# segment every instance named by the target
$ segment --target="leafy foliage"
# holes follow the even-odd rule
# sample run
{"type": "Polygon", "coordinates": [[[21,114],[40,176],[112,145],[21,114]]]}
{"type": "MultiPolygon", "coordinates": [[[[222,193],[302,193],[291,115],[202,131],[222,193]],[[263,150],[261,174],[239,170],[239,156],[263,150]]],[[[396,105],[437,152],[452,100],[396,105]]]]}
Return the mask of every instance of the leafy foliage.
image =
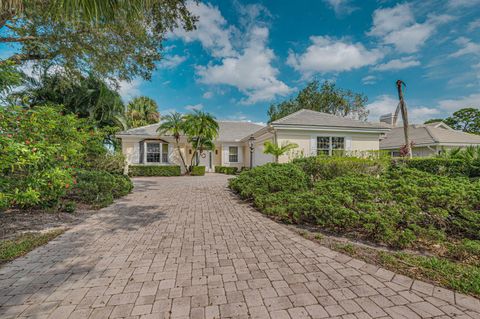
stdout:
{"type": "Polygon", "coordinates": [[[129,176],[181,176],[181,171],[180,166],[169,166],[137,165],[132,165],[128,167],[129,171],[129,176]]]}
{"type": "Polygon", "coordinates": [[[129,103],[128,102],[126,115],[127,119],[129,128],[134,128],[148,125],[158,123],[160,120],[160,115],[158,111],[158,106],[156,102],[152,99],[144,96],[133,98],[129,103]]]}
{"type": "Polygon", "coordinates": [[[414,158],[406,160],[393,160],[392,165],[397,166],[403,166],[415,169],[433,174],[442,175],[452,175],[469,176],[470,172],[469,168],[463,160],[458,159],[440,158],[428,157],[426,158],[414,158]]]}
{"type": "Polygon", "coordinates": [[[184,116],[184,126],[183,130],[187,137],[188,141],[192,146],[193,149],[191,161],[191,166],[198,165],[196,158],[196,154],[201,154],[205,150],[212,150],[215,146],[213,142],[213,139],[218,136],[219,125],[216,121],[215,117],[208,113],[196,110],[192,113],[184,116]]]}
{"type": "Polygon", "coordinates": [[[215,173],[220,173],[230,175],[234,175],[238,172],[238,168],[236,167],[217,166],[216,166],[215,167],[215,173]]]}
{"type": "Polygon", "coordinates": [[[272,104],[268,110],[269,122],[279,119],[302,109],[307,109],[342,116],[352,116],[361,119],[366,119],[368,112],[365,105],[368,99],[364,95],[347,90],[337,88],[334,83],[326,81],[320,86],[319,81],[312,81],[305,88],[301,90],[295,98],[276,104],[272,104]]]}
{"type": "Polygon", "coordinates": [[[195,166],[193,167],[192,168],[191,175],[194,176],[204,176],[205,174],[205,166],[195,166]]]}
{"type": "Polygon", "coordinates": [[[160,135],[170,135],[174,137],[175,141],[175,146],[180,157],[185,171],[188,171],[185,159],[183,153],[180,148],[180,137],[185,134],[185,119],[183,115],[177,112],[172,112],[164,117],[162,122],[157,130],[160,135]]]}
{"type": "Polygon", "coordinates": [[[425,124],[433,123],[442,121],[451,127],[456,130],[460,130],[469,133],[476,134],[480,134],[480,109],[473,107],[461,109],[453,113],[452,116],[448,117],[445,119],[434,119],[426,121],[425,124]]]}
{"type": "Polygon", "coordinates": [[[266,141],[264,144],[264,153],[273,155],[277,163],[280,156],[283,155],[296,148],[298,148],[298,144],[285,142],[281,145],[280,146],[275,143],[271,141],[266,141]]]}

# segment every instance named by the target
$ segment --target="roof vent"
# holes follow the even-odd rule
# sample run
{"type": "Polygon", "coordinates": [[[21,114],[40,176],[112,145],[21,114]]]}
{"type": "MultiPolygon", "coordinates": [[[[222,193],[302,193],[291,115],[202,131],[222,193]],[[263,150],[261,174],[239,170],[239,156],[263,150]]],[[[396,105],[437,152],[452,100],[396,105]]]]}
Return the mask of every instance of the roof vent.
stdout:
{"type": "Polygon", "coordinates": [[[385,123],[389,125],[394,126],[394,115],[392,113],[388,113],[380,116],[380,121],[381,123],[385,123]]]}

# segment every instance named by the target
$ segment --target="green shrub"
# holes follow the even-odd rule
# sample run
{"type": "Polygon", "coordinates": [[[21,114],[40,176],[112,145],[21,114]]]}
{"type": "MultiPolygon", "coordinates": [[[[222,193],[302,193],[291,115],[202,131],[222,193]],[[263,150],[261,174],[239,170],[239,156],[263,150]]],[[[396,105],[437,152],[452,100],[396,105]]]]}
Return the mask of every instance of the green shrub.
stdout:
{"type": "Polygon", "coordinates": [[[215,167],[215,173],[220,173],[229,175],[233,175],[237,174],[238,170],[238,168],[236,167],[216,166],[215,167]]]}
{"type": "Polygon", "coordinates": [[[122,152],[118,151],[118,152],[104,154],[91,159],[91,160],[86,163],[86,168],[92,170],[106,171],[111,173],[118,174],[123,174],[125,169],[126,161],[125,157],[122,152]]]}
{"type": "Polygon", "coordinates": [[[191,171],[191,175],[194,176],[204,176],[205,174],[205,166],[193,166],[191,171]]]}
{"type": "Polygon", "coordinates": [[[480,241],[476,240],[463,239],[460,243],[456,244],[449,244],[448,249],[447,256],[453,259],[461,261],[465,261],[480,265],[480,241]]]}
{"type": "Polygon", "coordinates": [[[278,164],[270,163],[265,165],[256,167],[251,170],[243,172],[236,178],[230,180],[229,184],[231,188],[239,193],[244,198],[254,199],[255,196],[283,191],[290,192],[294,192],[307,190],[308,179],[304,172],[297,166],[293,164],[278,164]]]}
{"type": "Polygon", "coordinates": [[[403,167],[411,168],[426,172],[433,174],[442,175],[457,175],[470,176],[470,169],[468,165],[465,165],[465,162],[459,159],[442,158],[430,157],[425,158],[419,158],[405,159],[399,160],[397,159],[393,160],[392,167],[403,167]]]}
{"type": "Polygon", "coordinates": [[[76,175],[76,183],[68,195],[68,198],[82,203],[91,204],[98,207],[103,207],[112,203],[114,199],[127,195],[133,189],[133,185],[130,179],[126,175],[113,174],[103,171],[99,171],[77,170],[76,175]]]}
{"type": "Polygon", "coordinates": [[[381,174],[387,166],[385,160],[377,159],[370,159],[350,157],[337,157],[314,156],[310,157],[294,159],[293,163],[297,165],[310,177],[312,181],[317,181],[321,179],[332,179],[341,176],[354,173],[362,174],[377,175],[381,174]]]}
{"type": "Polygon", "coordinates": [[[129,176],[181,176],[181,170],[180,166],[169,166],[147,165],[131,165],[128,169],[129,176]]]}

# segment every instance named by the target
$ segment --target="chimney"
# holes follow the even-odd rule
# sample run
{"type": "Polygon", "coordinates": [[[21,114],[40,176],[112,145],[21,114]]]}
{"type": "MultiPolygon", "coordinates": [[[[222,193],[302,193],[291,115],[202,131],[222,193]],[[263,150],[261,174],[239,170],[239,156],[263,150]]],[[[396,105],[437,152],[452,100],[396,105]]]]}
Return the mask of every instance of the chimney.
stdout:
{"type": "Polygon", "coordinates": [[[380,116],[380,121],[381,123],[385,123],[393,127],[394,125],[394,115],[392,113],[388,113],[380,116]]]}

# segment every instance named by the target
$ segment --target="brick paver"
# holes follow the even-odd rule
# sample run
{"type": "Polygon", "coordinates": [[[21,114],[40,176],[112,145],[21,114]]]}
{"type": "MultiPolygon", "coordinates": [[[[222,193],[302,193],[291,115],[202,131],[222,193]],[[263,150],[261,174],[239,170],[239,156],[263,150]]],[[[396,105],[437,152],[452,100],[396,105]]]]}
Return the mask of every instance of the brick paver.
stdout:
{"type": "Polygon", "coordinates": [[[301,318],[480,318],[480,300],[399,275],[333,251],[307,240],[265,217],[241,201],[226,188],[227,176],[213,174],[203,177],[136,178],[134,192],[95,214],[60,237],[22,257],[0,268],[0,318],[30,317],[35,318],[301,318]]]}

